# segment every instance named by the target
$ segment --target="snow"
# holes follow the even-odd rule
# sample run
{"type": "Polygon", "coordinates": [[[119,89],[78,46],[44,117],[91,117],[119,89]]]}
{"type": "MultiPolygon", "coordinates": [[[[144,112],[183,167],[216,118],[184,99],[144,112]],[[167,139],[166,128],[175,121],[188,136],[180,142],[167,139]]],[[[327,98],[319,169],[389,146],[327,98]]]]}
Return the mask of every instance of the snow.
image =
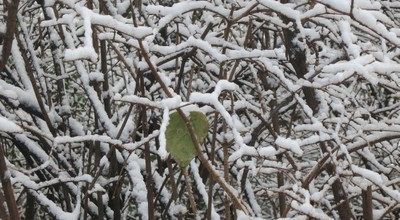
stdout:
{"type": "MultiPolygon", "coordinates": [[[[253,211],[256,216],[262,216],[262,209],[258,202],[257,203],[257,198],[253,189],[251,186],[249,179],[246,179],[245,185],[245,189],[248,199],[253,211]]],[[[254,168],[251,169],[255,170],[256,169],[255,165],[254,168]]]]}
{"type": "Polygon", "coordinates": [[[146,11],[151,14],[156,14],[163,15],[163,18],[159,20],[158,29],[162,28],[163,27],[172,21],[174,18],[187,12],[200,7],[201,8],[213,11],[217,13],[226,17],[228,17],[229,13],[230,12],[223,7],[221,6],[216,6],[210,2],[204,1],[187,2],[183,2],[177,3],[172,6],[173,7],[168,7],[157,5],[150,5],[145,8],[146,11]]]}
{"type": "Polygon", "coordinates": [[[178,95],[175,96],[171,98],[166,98],[161,101],[161,105],[162,105],[164,109],[174,109],[180,107],[180,105],[182,101],[180,96],[178,95]]]}
{"type": "Polygon", "coordinates": [[[8,119],[4,117],[0,116],[0,130],[1,132],[14,133],[19,133],[23,132],[23,129],[13,122],[8,119]]]}
{"type": "Polygon", "coordinates": [[[268,157],[275,156],[277,153],[276,149],[274,147],[270,146],[266,147],[263,147],[259,149],[258,150],[259,155],[261,156],[268,157]]]}
{"type": "Polygon", "coordinates": [[[295,209],[314,218],[324,220],[330,220],[334,218],[331,218],[327,215],[321,210],[320,209],[316,209],[309,203],[300,204],[296,201],[292,201],[291,206],[295,209]]]}
{"type": "Polygon", "coordinates": [[[296,154],[300,156],[303,155],[303,151],[301,150],[300,145],[297,140],[289,139],[291,138],[286,138],[279,136],[278,137],[275,141],[275,144],[278,146],[287,150],[289,150],[296,154]]]}
{"type": "Polygon", "coordinates": [[[0,23],[0,33],[4,34],[6,31],[6,25],[2,23],[0,23]]]}
{"type": "Polygon", "coordinates": [[[59,145],[67,143],[76,143],[88,141],[98,141],[112,144],[117,145],[122,145],[122,141],[120,140],[113,139],[108,136],[103,135],[99,135],[95,134],[95,135],[73,136],[75,137],[65,136],[58,136],[54,138],[54,143],[57,145],[59,145]]]}
{"type": "Polygon", "coordinates": [[[65,50],[64,59],[66,61],[72,61],[76,60],[87,59],[93,62],[96,62],[98,58],[98,56],[95,51],[93,47],[85,46],[86,47],[81,47],[74,49],[67,49],[65,50]]]}
{"type": "Polygon", "coordinates": [[[30,81],[27,73],[25,69],[25,64],[22,57],[21,53],[18,46],[17,41],[13,41],[12,49],[11,52],[13,56],[14,58],[15,56],[15,63],[14,65],[17,71],[23,85],[26,90],[30,90],[32,89],[32,85],[30,81]]]}
{"type": "MultiPolygon", "coordinates": [[[[85,91],[98,116],[102,126],[106,128],[106,132],[113,138],[116,137],[117,133],[117,129],[108,116],[105,110],[103,105],[99,99],[93,87],[89,85],[89,75],[84,66],[83,62],[80,60],[75,60],[74,63],[77,71],[80,75],[80,79],[83,85],[85,91]]],[[[75,46],[73,42],[72,38],[69,33],[65,32],[66,42],[70,49],[75,49],[75,46]]]]}
{"type": "Polygon", "coordinates": [[[123,147],[125,150],[132,151],[148,142],[152,139],[153,139],[160,135],[158,134],[160,133],[159,130],[154,130],[153,132],[146,137],[143,137],[140,141],[134,142],[123,144],[123,147]]]}
{"type": "MultiPolygon", "coordinates": [[[[17,20],[19,28],[12,43],[11,53],[0,79],[0,132],[14,147],[6,152],[7,176],[11,179],[17,196],[22,188],[32,195],[39,206],[61,219],[84,219],[81,199],[90,194],[94,200],[87,200],[87,211],[94,214],[103,211],[110,220],[115,212],[109,205],[109,186],[120,184],[123,218],[149,218],[146,180],[149,161],[157,206],[171,205],[165,213],[170,219],[187,213],[187,191],[183,190],[182,198],[172,201],[171,174],[175,177],[178,193],[183,186],[179,170],[167,161],[165,133],[171,112],[179,108],[186,114],[192,111],[203,112],[210,120],[210,134],[204,144],[201,155],[211,162],[212,176],[220,176],[222,185],[242,201],[246,211],[233,210],[239,219],[278,218],[278,208],[266,200],[277,201],[280,191],[286,194],[287,215],[284,219],[340,219],[337,209],[337,194],[333,193],[332,184],[338,177],[350,200],[352,213],[362,216],[361,193],[367,187],[372,187],[375,218],[382,218],[400,202],[400,194],[397,188],[400,129],[399,119],[400,51],[400,31],[397,20],[400,3],[396,1],[345,0],[293,1],[286,3],[275,0],[221,1],[180,1],[169,4],[136,0],[132,13],[129,0],[104,1],[105,9],[100,9],[99,1],[92,1],[93,11],[88,2],[75,0],[44,0],[44,7],[22,1],[17,20]],[[71,198],[69,204],[61,204],[46,193],[49,187],[63,185],[71,198]],[[293,61],[293,52],[304,52],[306,68],[302,73],[293,61]],[[57,132],[53,137],[43,117],[43,110],[38,103],[38,97],[43,101],[44,108],[57,132]],[[124,174],[110,172],[113,161],[108,157],[111,149],[116,153],[116,161],[124,174]],[[146,116],[149,123],[147,137],[143,132],[140,118],[142,106],[146,108],[146,116]],[[96,45],[101,41],[106,41],[106,63],[101,62],[96,45]],[[312,110],[305,88],[314,91],[319,105],[312,110]],[[155,80],[144,57],[149,58],[164,86],[155,80]],[[283,174],[285,184],[280,187],[275,178],[279,172],[283,174]],[[319,167],[333,164],[335,172],[326,172],[319,167]],[[151,158],[144,158],[144,145],[150,146],[151,158]],[[111,115],[105,105],[105,97],[110,97],[111,115]],[[286,49],[288,37],[296,47],[286,49]],[[215,147],[214,160],[210,158],[210,146],[215,147]],[[104,210],[99,210],[96,200],[103,202],[104,210]],[[32,90],[35,83],[39,89],[39,97],[32,90]],[[71,206],[71,213],[64,210],[65,205],[71,206]],[[31,81],[27,74],[32,72],[35,80],[31,81]],[[178,75],[182,82],[177,90],[178,75]],[[108,74],[101,71],[104,63],[108,74]],[[145,46],[145,52],[139,46],[139,42],[145,46]],[[294,32],[290,37],[284,30],[294,32]],[[166,96],[166,88],[173,96],[166,96]],[[223,173],[226,165],[229,173],[223,173]],[[273,123],[276,118],[280,126],[273,123]]],[[[214,184],[212,204],[209,204],[209,185],[203,180],[203,164],[197,159],[191,161],[189,169],[197,193],[198,219],[206,212],[205,207],[211,206],[211,219],[220,219],[225,207],[217,195],[226,196],[220,185],[214,184]]],[[[4,22],[0,22],[0,33],[5,31],[4,22]]],[[[155,210],[155,217],[160,218],[162,214],[155,210]]]]}
{"type": "Polygon", "coordinates": [[[85,130],[82,124],[78,121],[72,117],[70,117],[69,120],[69,126],[70,126],[73,133],[78,136],[84,136],[85,134],[85,130]]]}
{"type": "Polygon", "coordinates": [[[277,66],[270,61],[272,60],[267,59],[263,57],[264,58],[260,58],[260,60],[270,72],[277,76],[279,79],[289,90],[290,91],[295,93],[300,87],[299,85],[295,84],[285,76],[284,72],[277,66]]]}
{"type": "Polygon", "coordinates": [[[278,12],[289,18],[294,20],[298,20],[300,17],[300,12],[296,10],[295,10],[291,8],[295,5],[287,4],[283,4],[277,1],[269,0],[260,0],[259,2],[263,5],[273,10],[274,11],[278,12]]]}
{"type": "Polygon", "coordinates": [[[256,58],[260,57],[275,58],[277,57],[277,53],[275,50],[261,50],[257,49],[251,50],[239,49],[237,50],[227,50],[226,55],[229,60],[239,59],[246,58],[256,58]]]}
{"type": "MultiPolygon", "coordinates": [[[[243,138],[239,132],[241,128],[240,123],[235,123],[234,118],[230,115],[222,104],[218,100],[219,95],[223,91],[234,91],[238,89],[238,86],[235,84],[226,80],[220,80],[215,86],[214,92],[208,94],[204,94],[196,92],[192,93],[189,99],[190,101],[195,103],[199,102],[200,103],[204,103],[212,105],[223,117],[226,122],[231,128],[234,139],[238,145],[242,148],[247,148],[243,138]]],[[[240,158],[240,154],[235,157],[240,158]]]]}
{"type": "MultiPolygon", "coordinates": [[[[163,111],[163,117],[160,129],[159,138],[160,148],[159,146],[158,153],[163,160],[167,159],[168,153],[166,149],[166,138],[165,134],[167,127],[169,123],[169,109],[166,107],[165,107],[163,111]]],[[[165,104],[164,104],[164,106],[168,106],[165,104]]]]}
{"type": "MultiPolygon", "coordinates": [[[[134,27],[134,25],[124,23],[116,19],[109,15],[105,15],[99,14],[91,10],[79,3],[75,4],[68,0],[61,0],[61,2],[67,5],[72,8],[81,15],[84,19],[88,20],[87,22],[93,25],[98,25],[103,26],[114,29],[123,33],[131,36],[135,38],[143,38],[151,34],[151,28],[147,27],[134,27]]],[[[88,28],[88,26],[85,27],[88,28]]]]}
{"type": "Polygon", "coordinates": [[[245,214],[243,211],[239,210],[235,212],[237,212],[237,220],[261,220],[264,218],[253,217],[245,214]]]}
{"type": "Polygon", "coordinates": [[[346,12],[350,12],[350,6],[351,2],[349,1],[338,1],[340,2],[333,0],[322,0],[321,3],[328,5],[333,8],[340,11],[346,12]]]}
{"type": "MultiPolygon", "coordinates": [[[[15,134],[14,136],[16,140],[24,144],[24,145],[29,151],[32,155],[38,158],[41,163],[44,163],[49,160],[49,156],[48,155],[40,146],[37,142],[35,142],[23,134],[15,134]]],[[[54,166],[54,162],[52,160],[52,167],[53,165],[56,170],[57,166],[54,166]]]]}
{"type": "Polygon", "coordinates": [[[339,28],[341,32],[343,42],[346,44],[348,52],[352,58],[356,58],[359,57],[360,53],[360,47],[352,43],[355,42],[357,40],[356,36],[352,33],[350,25],[348,21],[342,20],[339,23],[339,28]]]}
{"type": "MultiPolygon", "coordinates": [[[[42,65],[42,60],[40,60],[36,53],[34,46],[34,42],[27,37],[26,38],[26,44],[24,47],[29,54],[31,62],[35,70],[35,72],[43,93],[47,93],[47,86],[44,77],[44,71],[41,65],[42,65]]],[[[20,23],[20,26],[24,36],[30,36],[29,33],[28,29],[25,25],[25,23],[20,23]]],[[[21,16],[18,15],[18,19],[22,19],[21,16]]]]}
{"type": "Polygon", "coordinates": [[[363,24],[373,30],[381,36],[388,40],[396,45],[400,45],[400,38],[397,37],[395,33],[388,31],[386,27],[381,23],[379,23],[375,17],[369,12],[366,10],[357,10],[357,9],[353,11],[354,17],[363,24]]]}
{"type": "Polygon", "coordinates": [[[121,96],[120,94],[116,94],[113,99],[117,101],[121,101],[133,103],[146,105],[147,106],[158,108],[163,108],[162,103],[154,101],[149,100],[148,98],[136,96],[137,95],[129,95],[121,96]]]}
{"type": "MultiPolygon", "coordinates": [[[[74,219],[78,219],[80,214],[81,207],[80,190],[77,191],[77,198],[74,210],[71,212],[66,212],[64,211],[52,201],[49,199],[40,191],[38,189],[48,186],[48,184],[56,184],[58,183],[57,179],[53,179],[50,183],[45,183],[37,184],[33,181],[27,176],[20,172],[13,170],[12,173],[14,177],[12,181],[21,183],[23,185],[28,188],[28,193],[32,195],[37,199],[38,203],[47,207],[49,212],[58,219],[63,220],[74,219]]],[[[70,178],[64,178],[64,181],[91,181],[91,176],[87,175],[81,177],[69,179],[70,178]]]]}
{"type": "MultiPolygon", "coordinates": [[[[199,191],[206,206],[208,206],[208,202],[209,197],[208,196],[208,192],[206,191],[206,187],[203,183],[203,181],[199,173],[199,167],[195,161],[193,159],[190,163],[190,168],[191,172],[193,175],[195,183],[196,183],[197,189],[199,191]]],[[[213,203],[211,206],[211,218],[214,220],[219,220],[220,218],[219,214],[216,211],[216,210],[213,203]]]]}
{"type": "Polygon", "coordinates": [[[380,185],[383,184],[383,181],[380,175],[377,173],[373,171],[363,168],[359,167],[355,165],[351,165],[351,168],[353,172],[371,181],[380,185]]]}
{"type": "Polygon", "coordinates": [[[148,206],[147,199],[147,191],[145,183],[141,174],[141,170],[139,164],[137,163],[138,157],[134,154],[133,154],[128,158],[127,162],[128,161],[127,169],[129,177],[133,185],[132,188],[131,194],[135,197],[138,204],[138,210],[141,215],[144,219],[148,219],[147,206],[148,206]]]}
{"type": "Polygon", "coordinates": [[[354,173],[359,175],[364,178],[368,180],[379,187],[392,198],[396,201],[399,202],[400,202],[400,192],[397,190],[387,186],[385,184],[386,181],[377,173],[371,170],[370,170],[356,166],[357,165],[351,165],[351,168],[354,173]]]}

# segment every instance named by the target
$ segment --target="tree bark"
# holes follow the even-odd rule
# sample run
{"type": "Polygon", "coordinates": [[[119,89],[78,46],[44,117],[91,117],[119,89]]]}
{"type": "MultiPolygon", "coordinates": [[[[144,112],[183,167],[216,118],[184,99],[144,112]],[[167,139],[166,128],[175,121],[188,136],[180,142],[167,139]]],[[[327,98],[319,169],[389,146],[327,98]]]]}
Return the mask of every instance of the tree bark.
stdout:
{"type": "Polygon", "coordinates": [[[2,52],[0,60],[0,71],[1,73],[6,65],[6,64],[11,52],[12,42],[14,38],[15,33],[17,29],[17,14],[19,2],[19,0],[11,0],[9,4],[7,1],[8,0],[4,1],[6,7],[7,13],[6,22],[7,20],[6,28],[6,32],[3,37],[3,45],[2,52]]]}
{"type": "Polygon", "coordinates": [[[373,219],[372,202],[372,191],[371,186],[368,186],[366,190],[362,190],[362,194],[363,208],[363,219],[367,220],[371,220],[373,219]]]}
{"type": "MultiPolygon", "coordinates": [[[[284,38],[284,42],[286,50],[286,55],[289,61],[293,67],[298,78],[303,78],[308,71],[308,66],[307,62],[306,51],[294,44],[295,37],[297,33],[287,28],[283,30],[284,38]]],[[[341,220],[351,219],[354,218],[351,211],[350,205],[342,184],[341,179],[337,178],[332,185],[332,188],[336,204],[340,204],[337,208],[341,220]]],[[[304,94],[305,100],[307,104],[312,110],[314,115],[318,112],[319,106],[319,101],[317,100],[316,93],[314,88],[306,87],[302,88],[304,94]]],[[[330,176],[336,175],[336,170],[335,166],[332,162],[328,162],[326,169],[330,176]]],[[[320,147],[323,153],[329,153],[327,147],[327,142],[321,142],[320,147]]],[[[281,18],[288,23],[289,19],[285,17],[281,18]]],[[[282,3],[287,3],[287,0],[281,0],[282,3]]]]}
{"type": "Polygon", "coordinates": [[[5,162],[4,144],[3,139],[1,139],[0,150],[0,176],[3,189],[4,195],[7,205],[9,213],[10,219],[16,220],[20,220],[17,204],[15,199],[14,192],[11,182],[10,177],[10,173],[7,168],[6,161],[5,162]]]}

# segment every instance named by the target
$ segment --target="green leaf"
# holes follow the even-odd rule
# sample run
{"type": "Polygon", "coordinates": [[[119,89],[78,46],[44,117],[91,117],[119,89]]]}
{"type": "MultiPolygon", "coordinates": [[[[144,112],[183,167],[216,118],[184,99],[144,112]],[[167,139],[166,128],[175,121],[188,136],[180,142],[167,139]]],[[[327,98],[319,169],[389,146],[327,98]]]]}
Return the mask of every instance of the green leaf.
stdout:
{"type": "MultiPolygon", "coordinates": [[[[169,123],[166,130],[166,146],[167,150],[175,160],[181,168],[185,168],[196,155],[196,150],[188,130],[184,121],[177,111],[169,115],[169,123]]],[[[194,111],[189,113],[189,119],[193,127],[196,137],[201,145],[207,135],[209,127],[208,121],[206,117],[203,113],[194,111]]]]}

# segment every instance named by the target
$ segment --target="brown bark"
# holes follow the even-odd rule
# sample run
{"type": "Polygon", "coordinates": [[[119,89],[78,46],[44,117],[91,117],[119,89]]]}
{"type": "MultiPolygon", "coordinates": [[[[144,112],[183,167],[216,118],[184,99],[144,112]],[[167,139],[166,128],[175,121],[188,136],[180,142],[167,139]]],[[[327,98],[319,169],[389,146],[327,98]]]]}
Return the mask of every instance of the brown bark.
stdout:
{"type": "MultiPolygon", "coordinates": [[[[154,212],[155,214],[154,197],[154,191],[153,193],[154,185],[152,176],[151,165],[150,151],[150,147],[149,143],[145,143],[145,160],[146,180],[147,195],[148,205],[148,219],[151,220],[155,219],[154,212]]],[[[147,124],[146,107],[143,107],[142,119],[143,133],[146,137],[148,135],[147,124]]]]}
{"type": "Polygon", "coordinates": [[[0,149],[0,176],[3,189],[4,195],[7,205],[9,213],[10,219],[17,220],[21,219],[20,218],[17,205],[14,194],[14,191],[11,182],[10,178],[10,174],[7,168],[6,162],[5,161],[4,144],[3,140],[1,140],[0,149]]]}
{"type": "Polygon", "coordinates": [[[6,32],[3,37],[3,45],[2,52],[0,60],[0,72],[2,72],[5,66],[10,55],[12,46],[12,42],[14,38],[15,33],[17,29],[17,14],[19,2],[19,0],[11,0],[10,3],[7,3],[7,0],[4,2],[7,10],[7,16],[5,20],[7,21],[6,28],[6,32]]]}
{"type": "Polygon", "coordinates": [[[8,220],[10,219],[8,215],[7,211],[4,205],[5,203],[5,199],[3,194],[0,190],[0,219],[8,220]]]}
{"type": "MultiPolygon", "coordinates": [[[[286,55],[289,61],[293,67],[298,78],[303,78],[308,71],[308,67],[306,54],[305,50],[301,49],[296,45],[293,42],[297,33],[294,31],[287,28],[283,30],[284,38],[284,42],[286,50],[286,55]]],[[[350,205],[342,184],[341,179],[337,178],[332,185],[335,203],[338,204],[337,208],[339,215],[342,220],[354,218],[351,211],[350,205]]],[[[305,100],[307,104],[312,110],[315,115],[318,111],[319,106],[319,102],[317,99],[316,94],[314,89],[309,87],[303,87],[302,89],[304,94],[305,100]]],[[[331,162],[327,162],[326,169],[329,175],[336,175],[336,170],[335,165],[331,162]]],[[[328,153],[327,143],[323,142],[319,144],[323,153],[328,153]]],[[[283,17],[283,21],[289,22],[289,18],[283,17]]],[[[287,0],[281,0],[282,3],[287,3],[287,0]]]]}
{"type": "Polygon", "coordinates": [[[373,210],[372,203],[372,191],[371,186],[368,186],[366,190],[362,190],[363,212],[363,219],[366,220],[372,220],[373,218],[373,213],[372,208],[373,210]]]}
{"type": "MultiPolygon", "coordinates": [[[[44,120],[49,129],[53,136],[54,136],[58,135],[52,124],[49,116],[45,107],[45,103],[43,102],[39,87],[37,84],[34,74],[34,70],[30,61],[27,55],[28,52],[25,49],[21,54],[25,63],[25,67],[30,81],[31,81],[32,87],[40,109],[44,120]]],[[[17,39],[20,49],[23,49],[23,45],[21,41],[17,39]]]]}

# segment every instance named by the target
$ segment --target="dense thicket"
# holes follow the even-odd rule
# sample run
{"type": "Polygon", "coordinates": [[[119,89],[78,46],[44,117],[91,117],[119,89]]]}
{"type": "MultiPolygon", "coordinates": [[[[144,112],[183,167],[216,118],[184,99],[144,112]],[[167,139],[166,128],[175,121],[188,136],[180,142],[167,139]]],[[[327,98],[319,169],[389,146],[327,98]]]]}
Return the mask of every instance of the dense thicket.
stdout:
{"type": "Polygon", "coordinates": [[[180,0],[3,0],[0,7],[0,175],[2,186],[0,197],[0,218],[9,219],[55,218],[62,219],[187,219],[191,218],[208,219],[288,218],[305,219],[400,219],[400,113],[400,2],[395,0],[380,1],[360,0],[279,0],[196,1],[180,0]],[[186,168],[178,166],[174,157],[168,153],[171,134],[166,135],[170,113],[177,111],[170,120],[182,119],[185,126],[176,129],[177,135],[187,134],[196,156],[186,168]],[[206,114],[209,129],[204,141],[196,135],[195,121],[189,118],[191,110],[206,114]]]}

